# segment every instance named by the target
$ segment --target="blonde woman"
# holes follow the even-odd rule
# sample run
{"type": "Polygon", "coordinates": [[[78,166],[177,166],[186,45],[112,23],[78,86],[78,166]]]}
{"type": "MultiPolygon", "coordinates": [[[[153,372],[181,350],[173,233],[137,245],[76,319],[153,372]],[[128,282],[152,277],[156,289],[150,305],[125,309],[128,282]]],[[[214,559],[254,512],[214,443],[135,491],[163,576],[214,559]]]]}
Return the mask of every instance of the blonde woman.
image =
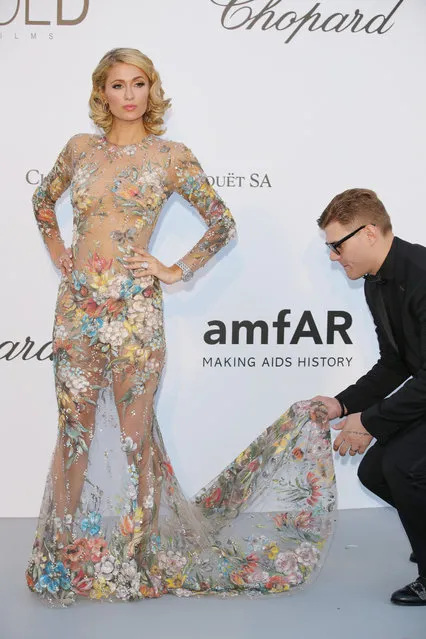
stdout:
{"type": "MultiPolygon", "coordinates": [[[[100,135],[81,134],[71,138],[33,198],[36,219],[54,263],[62,272],[56,311],[53,342],[55,375],[59,412],[59,431],[27,576],[29,587],[51,602],[66,605],[79,596],[126,600],[158,596],[166,592],[183,593],[253,589],[276,592],[302,583],[318,564],[319,552],[307,536],[303,550],[303,571],[295,553],[280,562],[290,561],[293,576],[288,577],[273,564],[281,548],[272,534],[268,573],[245,546],[235,555],[235,545],[218,551],[218,531],[246,506],[255,486],[269,483],[260,478],[268,464],[277,464],[274,454],[283,436],[296,441],[307,415],[304,407],[297,419],[284,419],[262,435],[263,455],[258,441],[248,449],[194,501],[186,501],[173,472],[154,416],[153,405],[165,357],[161,282],[170,285],[180,280],[186,281],[233,237],[235,224],[231,213],[209,184],[196,158],[185,145],[158,138],[164,131],[164,115],[169,105],[152,61],[136,49],[115,49],[105,54],[94,72],[90,104],[92,121],[104,132],[100,135]],[[163,205],[174,191],[195,206],[209,228],[194,248],[170,267],[163,264],[148,252],[149,243],[163,205]],[[55,202],[70,186],[74,217],[72,249],[64,247],[55,215],[55,202]]],[[[308,472],[305,489],[317,503],[321,480],[308,472]]],[[[317,436],[324,441],[323,458],[328,458],[327,430],[317,426],[317,436]]],[[[322,538],[323,516],[316,519],[315,538],[322,538]]],[[[286,525],[283,519],[272,522],[274,532],[286,525]]],[[[324,508],[329,511],[332,491],[325,498],[324,508]]],[[[307,516],[306,529],[312,528],[312,520],[307,516]]]]}

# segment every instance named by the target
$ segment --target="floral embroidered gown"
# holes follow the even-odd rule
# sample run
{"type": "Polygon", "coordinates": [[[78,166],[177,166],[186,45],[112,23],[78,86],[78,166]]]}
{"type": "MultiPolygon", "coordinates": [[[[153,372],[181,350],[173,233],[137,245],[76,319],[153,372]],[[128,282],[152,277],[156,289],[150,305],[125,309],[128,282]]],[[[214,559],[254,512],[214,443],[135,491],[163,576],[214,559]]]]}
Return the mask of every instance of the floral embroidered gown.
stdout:
{"type": "Polygon", "coordinates": [[[203,237],[182,260],[195,272],[232,238],[235,226],[231,213],[209,184],[197,160],[185,146],[149,135],[138,145],[114,146],[105,137],[85,134],[71,138],[33,198],[36,220],[51,254],[59,255],[63,247],[55,213],[55,202],[69,186],[73,208],[73,274],[62,278],[58,294],[53,337],[54,368],[59,417],[58,436],[43,499],[33,550],[26,575],[29,588],[53,605],[68,605],[80,597],[127,601],[173,593],[179,595],[241,592],[276,593],[304,584],[319,567],[330,532],[330,514],[334,506],[334,477],[328,424],[305,403],[296,404],[262,434],[214,480],[191,500],[184,496],[168,459],[152,407],[165,357],[161,287],[156,277],[135,277],[122,260],[125,255],[132,255],[132,246],[147,249],[163,204],[176,191],[197,209],[209,227],[203,237]]]}

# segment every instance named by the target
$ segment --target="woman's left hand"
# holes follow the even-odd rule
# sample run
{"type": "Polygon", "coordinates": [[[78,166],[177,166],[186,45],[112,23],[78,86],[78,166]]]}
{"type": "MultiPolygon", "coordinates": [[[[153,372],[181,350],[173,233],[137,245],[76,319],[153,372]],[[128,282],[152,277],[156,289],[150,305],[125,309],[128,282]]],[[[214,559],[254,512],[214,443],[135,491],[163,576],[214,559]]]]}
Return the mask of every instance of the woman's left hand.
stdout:
{"type": "Polygon", "coordinates": [[[146,251],[132,246],[132,250],[135,255],[133,257],[125,256],[123,257],[123,261],[132,272],[135,277],[143,277],[152,276],[156,277],[162,282],[168,284],[172,284],[182,279],[182,271],[178,266],[174,265],[170,267],[166,266],[146,251]]]}

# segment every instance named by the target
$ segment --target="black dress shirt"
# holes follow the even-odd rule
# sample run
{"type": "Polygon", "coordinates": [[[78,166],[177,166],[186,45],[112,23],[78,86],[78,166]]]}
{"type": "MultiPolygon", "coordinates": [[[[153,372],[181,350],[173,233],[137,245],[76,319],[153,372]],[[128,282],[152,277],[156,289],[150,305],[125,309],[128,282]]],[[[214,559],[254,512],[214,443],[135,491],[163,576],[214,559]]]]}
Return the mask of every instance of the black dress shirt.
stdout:
{"type": "MultiPolygon", "coordinates": [[[[399,299],[398,288],[399,286],[395,277],[395,273],[397,258],[398,244],[394,239],[388,254],[377,274],[379,280],[375,283],[373,282],[373,289],[376,288],[375,293],[378,300],[382,298],[387,319],[389,323],[393,339],[401,356],[403,357],[404,351],[404,337],[402,323],[402,307],[399,299]]],[[[386,318],[382,318],[382,320],[386,322],[386,318]]],[[[377,313],[381,314],[379,308],[377,313]]]]}

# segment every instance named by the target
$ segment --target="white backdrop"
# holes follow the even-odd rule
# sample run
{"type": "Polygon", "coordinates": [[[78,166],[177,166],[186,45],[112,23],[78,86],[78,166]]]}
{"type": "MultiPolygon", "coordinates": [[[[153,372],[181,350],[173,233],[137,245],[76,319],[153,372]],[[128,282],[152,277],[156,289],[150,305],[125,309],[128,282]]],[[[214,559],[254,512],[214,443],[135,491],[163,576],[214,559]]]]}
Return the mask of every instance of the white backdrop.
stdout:
{"type": "MultiPolygon", "coordinates": [[[[58,279],[35,225],[30,198],[41,175],[47,173],[66,140],[77,132],[93,131],[87,109],[92,70],[106,50],[119,46],[137,47],[154,59],[173,107],[168,116],[166,137],[185,142],[195,153],[235,215],[240,237],[188,284],[165,288],[165,304],[168,360],[157,400],[158,418],[176,471],[187,494],[193,494],[295,400],[339,392],[376,361],[377,351],[372,322],[363,299],[362,283],[349,283],[342,272],[330,264],[316,220],[332,196],[348,187],[361,186],[377,189],[391,215],[396,233],[411,241],[426,242],[423,183],[426,160],[426,90],[424,81],[426,4],[423,0],[273,0],[217,0],[62,0],[0,0],[0,53],[2,97],[0,104],[2,165],[0,259],[3,292],[0,326],[1,445],[0,456],[0,516],[37,516],[56,433],[56,406],[50,360],[28,359],[50,339],[58,279]],[[261,344],[257,329],[253,346],[247,343],[242,329],[239,344],[232,344],[231,322],[264,320],[269,326],[268,343],[261,344]],[[349,345],[336,335],[335,344],[326,344],[327,311],[350,313],[349,345]],[[303,312],[310,310],[324,344],[305,336],[296,344],[289,343],[303,312]],[[224,321],[227,331],[225,344],[208,345],[204,339],[210,321],[224,321]],[[273,323],[281,309],[290,309],[284,344],[277,344],[273,323]],[[224,364],[224,358],[254,358],[255,366],[203,366],[203,358],[224,364]],[[266,358],[289,358],[285,367],[261,366],[266,358]],[[298,360],[325,357],[325,366],[307,366],[298,360]],[[35,345],[22,351],[28,336],[35,345]],[[336,357],[343,358],[344,366],[333,366],[336,357]]],[[[159,259],[171,264],[193,245],[204,229],[197,215],[175,197],[163,213],[151,250],[159,259]]],[[[357,460],[336,460],[340,508],[380,505],[361,488],[356,477],[357,460]]],[[[71,210],[66,196],[57,208],[65,238],[70,238],[71,210]]],[[[47,347],[38,357],[50,354],[47,347]]]]}

